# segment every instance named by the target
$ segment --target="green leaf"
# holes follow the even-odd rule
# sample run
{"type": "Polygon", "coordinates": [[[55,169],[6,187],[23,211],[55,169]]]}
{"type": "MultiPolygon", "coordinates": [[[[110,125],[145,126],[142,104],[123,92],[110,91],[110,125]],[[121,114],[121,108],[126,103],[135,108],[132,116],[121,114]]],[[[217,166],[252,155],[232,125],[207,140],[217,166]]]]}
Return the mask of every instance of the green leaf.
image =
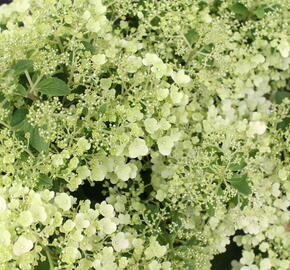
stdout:
{"type": "Polygon", "coordinates": [[[33,129],[33,127],[28,123],[27,119],[24,119],[21,123],[14,127],[19,131],[16,132],[16,136],[18,140],[25,142],[27,142],[27,139],[25,137],[25,133],[27,133],[31,134],[31,133],[33,129]]]}
{"type": "Polygon", "coordinates": [[[84,40],[82,41],[81,42],[85,48],[85,50],[90,51],[92,54],[96,52],[96,48],[89,42],[84,40]]]}
{"type": "Polygon", "coordinates": [[[260,19],[264,18],[266,14],[264,6],[260,6],[255,10],[254,14],[258,17],[256,18],[260,19]]]}
{"type": "Polygon", "coordinates": [[[239,195],[236,195],[236,196],[230,199],[229,202],[229,207],[232,208],[236,207],[238,205],[239,199],[239,195]]]}
{"type": "Polygon", "coordinates": [[[25,119],[15,127],[18,129],[17,136],[18,134],[20,138],[24,139],[24,134],[26,133],[30,133],[30,135],[33,129],[32,125],[28,123],[27,119],[25,119]]]}
{"type": "Polygon", "coordinates": [[[174,211],[172,215],[172,222],[176,224],[180,227],[182,224],[182,214],[176,211],[174,211]]]}
{"type": "Polygon", "coordinates": [[[2,75],[4,77],[6,77],[14,71],[11,69],[9,69],[5,71],[2,75]]]}
{"type": "Polygon", "coordinates": [[[16,92],[20,95],[24,97],[27,97],[27,91],[23,85],[22,84],[18,84],[16,88],[16,92]]]}
{"type": "Polygon", "coordinates": [[[195,246],[200,244],[202,242],[199,240],[194,236],[193,236],[188,240],[186,241],[185,245],[188,246],[195,246]]]}
{"type": "Polygon", "coordinates": [[[190,270],[195,270],[196,268],[194,264],[192,263],[188,264],[185,264],[185,269],[190,270]]]}
{"type": "Polygon", "coordinates": [[[217,195],[219,196],[223,196],[224,194],[224,192],[221,186],[219,186],[219,188],[217,190],[217,195]]]}
{"type": "Polygon", "coordinates": [[[153,214],[153,215],[158,213],[159,211],[159,207],[153,204],[148,204],[146,207],[148,212],[151,214],[153,214]]]}
{"type": "Polygon", "coordinates": [[[241,193],[247,195],[248,195],[252,192],[251,191],[250,187],[247,181],[247,175],[243,174],[234,174],[230,180],[229,181],[231,185],[241,193]]]}
{"type": "Polygon", "coordinates": [[[198,41],[199,37],[199,36],[198,32],[194,29],[190,29],[185,35],[185,37],[190,45],[191,46],[198,41]]]}
{"type": "Polygon", "coordinates": [[[102,104],[99,109],[99,113],[105,113],[107,109],[107,104],[102,104]]]}
{"type": "Polygon", "coordinates": [[[26,117],[27,112],[28,114],[28,110],[24,108],[19,108],[21,109],[18,109],[13,113],[10,124],[11,124],[12,127],[16,126],[22,122],[26,117]]]}
{"type": "Polygon", "coordinates": [[[277,91],[275,95],[275,101],[277,104],[281,104],[282,103],[284,99],[288,98],[290,101],[290,92],[286,91],[277,91]]]}
{"type": "MultiPolygon", "coordinates": [[[[162,227],[161,225],[161,228],[162,232],[158,234],[156,239],[159,243],[161,245],[168,245],[166,244],[170,243],[170,235],[165,231],[166,230],[162,228],[162,227]]],[[[167,227],[165,226],[163,226],[163,227],[167,227]]]]}
{"type": "Polygon", "coordinates": [[[30,58],[36,50],[37,49],[31,49],[29,50],[28,50],[26,54],[27,58],[30,58]]]}
{"type": "Polygon", "coordinates": [[[44,139],[44,138],[39,135],[39,131],[38,127],[34,127],[31,133],[30,143],[32,147],[38,151],[38,152],[42,152],[47,153],[49,149],[49,145],[44,139]]]}
{"type": "Polygon", "coordinates": [[[213,205],[212,204],[208,204],[208,207],[206,211],[207,211],[207,213],[210,217],[214,216],[215,212],[215,209],[213,205]]]}
{"type": "Polygon", "coordinates": [[[18,60],[15,64],[14,63],[11,67],[17,75],[19,75],[23,73],[27,70],[28,71],[32,71],[33,69],[33,61],[31,60],[26,60],[22,59],[24,60],[18,60]]]}
{"type": "Polygon", "coordinates": [[[238,3],[233,4],[230,8],[231,11],[237,15],[241,16],[245,17],[243,16],[248,16],[249,14],[249,12],[246,6],[245,7],[242,3],[236,2],[238,3]]]}
{"type": "Polygon", "coordinates": [[[212,52],[214,48],[214,44],[212,43],[211,43],[204,45],[204,46],[201,51],[204,53],[208,53],[207,54],[212,52]]]}
{"type": "Polygon", "coordinates": [[[282,120],[284,121],[279,122],[277,125],[277,129],[281,129],[284,130],[288,128],[289,128],[290,124],[290,117],[287,117],[282,120]]]}
{"type": "Polygon", "coordinates": [[[51,188],[53,184],[53,180],[45,174],[40,174],[38,180],[38,185],[46,188],[51,188]]]}
{"type": "Polygon", "coordinates": [[[47,260],[43,262],[39,262],[35,269],[38,270],[50,270],[50,266],[48,260],[47,260]]]}
{"type": "Polygon", "coordinates": [[[20,155],[20,156],[19,160],[23,162],[27,161],[29,157],[29,154],[26,152],[22,152],[20,155]]]}
{"type": "Polygon", "coordinates": [[[237,171],[243,169],[245,167],[246,167],[247,164],[243,161],[239,162],[241,163],[233,163],[229,165],[229,169],[232,171],[237,171]]]}
{"type": "Polygon", "coordinates": [[[37,270],[49,270],[50,268],[49,261],[48,261],[46,253],[44,251],[40,252],[46,257],[46,260],[43,262],[39,261],[37,266],[34,268],[37,270]]]}
{"type": "Polygon", "coordinates": [[[37,86],[37,89],[43,94],[45,94],[49,96],[64,96],[70,94],[71,91],[65,82],[57,78],[51,77],[52,78],[47,78],[42,80],[37,86]]]}
{"type": "Polygon", "coordinates": [[[151,25],[154,26],[158,26],[161,20],[158,16],[155,16],[150,22],[151,25]]]}
{"type": "MultiPolygon", "coordinates": [[[[25,137],[25,133],[29,133],[30,135],[30,146],[32,147],[39,152],[42,152],[47,153],[49,148],[49,143],[46,142],[43,137],[40,136],[38,127],[34,127],[30,124],[28,122],[26,118],[25,118],[16,126],[18,130],[16,133],[17,136],[19,140],[26,141],[25,137]]],[[[20,118],[21,117],[17,118],[20,119],[20,118]]]]}
{"type": "Polygon", "coordinates": [[[142,230],[146,229],[146,225],[144,224],[135,224],[137,225],[133,225],[133,228],[138,231],[144,231],[142,230]]]}
{"type": "Polygon", "coordinates": [[[249,201],[247,198],[242,198],[241,201],[242,201],[241,206],[241,210],[242,210],[248,205],[249,201]]]}

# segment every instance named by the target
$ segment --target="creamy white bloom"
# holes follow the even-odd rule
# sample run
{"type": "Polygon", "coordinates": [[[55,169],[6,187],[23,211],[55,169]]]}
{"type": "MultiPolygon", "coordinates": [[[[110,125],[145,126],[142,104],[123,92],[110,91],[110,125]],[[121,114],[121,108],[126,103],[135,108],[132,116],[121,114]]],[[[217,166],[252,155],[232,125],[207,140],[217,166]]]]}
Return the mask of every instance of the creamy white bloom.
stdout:
{"type": "Polygon", "coordinates": [[[32,214],[34,220],[36,221],[45,222],[47,218],[47,214],[45,208],[40,204],[34,203],[30,206],[29,210],[32,214]]]}
{"type": "Polygon", "coordinates": [[[151,134],[157,131],[159,128],[157,120],[154,118],[147,118],[146,120],[145,118],[144,124],[146,131],[151,134]]]}
{"type": "Polygon", "coordinates": [[[72,230],[76,225],[74,221],[73,223],[73,221],[69,219],[70,220],[68,220],[63,224],[62,228],[65,233],[67,233],[71,231],[72,231],[72,230]]]}
{"type": "Polygon", "coordinates": [[[252,251],[248,251],[244,250],[242,254],[242,259],[241,257],[240,262],[243,264],[247,264],[249,265],[253,263],[255,255],[252,251]]]}
{"type": "Polygon", "coordinates": [[[112,205],[108,204],[104,201],[100,204],[100,208],[99,210],[102,215],[106,217],[111,218],[115,216],[115,214],[114,209],[112,205]]]}
{"type": "Polygon", "coordinates": [[[170,96],[171,99],[174,104],[178,104],[182,101],[183,95],[183,93],[178,91],[178,89],[177,88],[173,88],[171,91],[170,96]]]}
{"type": "Polygon", "coordinates": [[[289,54],[290,48],[290,46],[287,40],[282,40],[277,47],[277,48],[279,51],[282,57],[287,58],[289,54]]]}
{"type": "Polygon", "coordinates": [[[25,237],[24,236],[20,236],[16,242],[14,243],[13,248],[13,253],[17,256],[19,256],[28,252],[33,248],[33,242],[25,237]]]}
{"type": "Polygon", "coordinates": [[[97,181],[103,181],[105,179],[107,172],[106,167],[102,165],[98,164],[96,165],[92,168],[91,175],[92,180],[97,181]]]}
{"type": "Polygon", "coordinates": [[[261,121],[253,121],[249,123],[249,131],[254,134],[261,135],[266,131],[267,127],[265,123],[261,121]]]}
{"type": "Polygon", "coordinates": [[[6,202],[6,201],[1,195],[0,198],[0,213],[5,211],[7,207],[6,202]]]}
{"type": "Polygon", "coordinates": [[[69,247],[65,247],[62,251],[62,257],[63,261],[69,263],[73,263],[78,259],[81,257],[81,253],[79,252],[78,248],[71,246],[67,246],[69,247]]]}
{"type": "Polygon", "coordinates": [[[129,157],[132,158],[136,158],[140,156],[146,156],[148,154],[149,150],[144,139],[137,138],[130,144],[129,149],[129,157]]]}
{"type": "Polygon", "coordinates": [[[165,88],[158,88],[156,91],[156,93],[157,99],[161,101],[162,100],[166,99],[166,97],[167,97],[169,93],[169,89],[165,88]]]}
{"type": "Polygon", "coordinates": [[[125,67],[127,72],[130,73],[135,73],[142,65],[142,59],[140,57],[132,56],[134,55],[130,56],[126,59],[126,67],[125,67]]]}
{"type": "Polygon", "coordinates": [[[96,269],[102,269],[100,268],[101,266],[101,260],[97,259],[93,261],[92,266],[96,269]]]}
{"type": "Polygon", "coordinates": [[[264,63],[265,62],[265,58],[262,54],[258,54],[252,57],[254,58],[251,59],[254,63],[259,64],[264,63]]]}
{"type": "Polygon", "coordinates": [[[10,245],[11,241],[11,235],[9,231],[5,229],[6,228],[0,225],[0,245],[10,245]]]}
{"type": "Polygon", "coordinates": [[[71,208],[72,204],[72,200],[71,200],[70,196],[65,193],[59,193],[61,194],[57,194],[54,200],[57,206],[65,211],[67,211],[71,208]]]}
{"type": "Polygon", "coordinates": [[[118,219],[120,224],[124,224],[125,225],[130,224],[130,221],[131,219],[129,214],[119,214],[118,219]]]}
{"type": "Polygon", "coordinates": [[[152,239],[150,243],[150,246],[146,249],[144,253],[146,258],[146,259],[150,259],[154,257],[156,257],[160,258],[164,256],[166,254],[167,250],[166,246],[163,246],[158,243],[159,242],[154,239],[152,239]]]}
{"type": "Polygon", "coordinates": [[[119,251],[126,249],[130,246],[129,240],[125,237],[127,236],[122,232],[119,232],[114,236],[112,238],[112,244],[114,248],[117,252],[121,252],[119,251]]]}
{"type": "Polygon", "coordinates": [[[285,168],[283,168],[279,170],[278,173],[279,178],[283,181],[285,181],[287,178],[289,174],[285,168]]]}
{"type": "Polygon", "coordinates": [[[55,154],[51,157],[52,161],[52,164],[57,167],[57,166],[61,166],[64,165],[63,156],[60,154],[55,154]]]}
{"type": "Polygon", "coordinates": [[[97,33],[98,32],[101,30],[101,26],[99,21],[96,21],[92,19],[90,19],[86,25],[86,27],[88,31],[97,33]]]}
{"type": "Polygon", "coordinates": [[[26,210],[26,211],[21,212],[18,218],[18,221],[19,225],[24,226],[22,227],[27,227],[29,226],[34,222],[32,213],[31,212],[26,210]]]}
{"type": "MultiPolygon", "coordinates": [[[[82,138],[79,138],[77,144],[77,148],[82,151],[86,151],[90,149],[91,145],[88,140],[84,137],[80,137],[82,138]]],[[[98,59],[97,60],[95,56],[94,60],[97,61],[98,59]]]]}
{"type": "Polygon", "coordinates": [[[106,56],[103,54],[96,54],[98,55],[94,55],[92,58],[93,63],[97,65],[102,65],[106,63],[106,56]]]}
{"type": "Polygon", "coordinates": [[[143,60],[142,59],[142,63],[146,66],[150,66],[155,64],[158,63],[162,62],[162,61],[156,54],[150,53],[146,53],[146,54],[143,60]]]}
{"type": "Polygon", "coordinates": [[[149,266],[149,270],[160,270],[161,268],[161,264],[157,262],[159,261],[154,260],[153,261],[149,263],[148,268],[149,266]]]}
{"type": "Polygon", "coordinates": [[[162,265],[162,269],[165,270],[171,270],[172,269],[171,264],[171,263],[167,261],[168,262],[163,262],[162,265]]]}
{"type": "Polygon", "coordinates": [[[104,217],[106,218],[101,219],[99,222],[101,232],[105,233],[106,234],[111,234],[116,231],[117,227],[117,225],[113,222],[112,222],[110,218],[104,217]]]}
{"type": "Polygon", "coordinates": [[[162,202],[166,197],[166,193],[162,190],[160,188],[157,192],[156,197],[156,199],[162,202]]]}
{"type": "Polygon", "coordinates": [[[91,175],[91,172],[88,167],[84,165],[85,166],[78,167],[77,171],[78,175],[81,179],[85,179],[91,175]]]}
{"type": "Polygon", "coordinates": [[[89,221],[84,213],[78,213],[75,218],[74,222],[75,222],[76,226],[79,230],[83,230],[81,229],[85,228],[89,227],[90,223],[90,221],[89,221]]]}
{"type": "Polygon", "coordinates": [[[187,75],[185,74],[184,70],[180,70],[177,72],[173,72],[172,77],[173,81],[179,85],[184,85],[188,84],[191,80],[191,78],[187,75]]]}
{"type": "Polygon", "coordinates": [[[269,258],[265,258],[261,260],[260,265],[260,270],[267,270],[271,269],[272,265],[271,260],[269,258]]]}
{"type": "Polygon", "coordinates": [[[115,171],[115,172],[119,179],[123,180],[121,181],[125,181],[129,180],[131,172],[131,166],[129,164],[125,164],[125,165],[116,166],[115,171]]]}
{"type": "Polygon", "coordinates": [[[157,141],[158,148],[160,153],[163,155],[170,155],[171,152],[174,145],[174,142],[170,136],[166,136],[159,138],[157,141]]]}
{"type": "Polygon", "coordinates": [[[274,183],[272,186],[272,195],[275,197],[277,197],[281,194],[280,189],[280,184],[278,183],[274,183]]]}

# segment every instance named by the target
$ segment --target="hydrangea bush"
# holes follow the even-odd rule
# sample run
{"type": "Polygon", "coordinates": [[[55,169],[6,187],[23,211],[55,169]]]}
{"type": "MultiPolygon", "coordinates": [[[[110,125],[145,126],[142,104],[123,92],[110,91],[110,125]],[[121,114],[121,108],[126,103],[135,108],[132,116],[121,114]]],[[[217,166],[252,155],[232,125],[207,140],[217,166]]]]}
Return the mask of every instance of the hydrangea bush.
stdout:
{"type": "Polygon", "coordinates": [[[215,255],[224,253],[232,238],[242,249],[241,259],[231,262],[232,270],[289,270],[290,231],[289,130],[289,63],[289,2],[285,0],[203,0],[117,0],[14,0],[11,4],[0,7],[0,264],[0,269],[44,269],[113,270],[121,269],[168,270],[173,269],[204,270],[211,269],[211,262],[215,255]]]}

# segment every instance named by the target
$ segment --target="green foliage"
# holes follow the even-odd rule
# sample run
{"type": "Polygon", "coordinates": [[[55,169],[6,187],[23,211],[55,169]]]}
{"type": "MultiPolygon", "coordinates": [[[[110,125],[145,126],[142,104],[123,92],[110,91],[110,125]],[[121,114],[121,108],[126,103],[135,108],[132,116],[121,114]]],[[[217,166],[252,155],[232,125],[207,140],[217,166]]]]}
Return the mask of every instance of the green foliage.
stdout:
{"type": "Polygon", "coordinates": [[[16,88],[17,93],[22,96],[25,97],[27,97],[27,91],[23,85],[19,84],[18,84],[16,88]]]}
{"type": "Polygon", "coordinates": [[[287,238],[289,218],[289,120],[289,28],[287,22],[289,15],[288,1],[200,1],[178,0],[140,1],[124,0],[120,1],[40,0],[15,1],[9,5],[0,7],[0,234],[0,269],[65,269],[88,270],[92,269],[167,270],[226,268],[231,264],[233,268],[289,270],[289,242],[287,238]],[[214,256],[225,253],[234,240],[243,252],[232,263],[229,255],[223,266],[212,266],[214,256]]]}
{"type": "Polygon", "coordinates": [[[31,60],[24,59],[16,61],[16,63],[11,66],[11,69],[13,69],[16,75],[19,75],[25,72],[25,71],[29,71],[28,72],[33,70],[33,61],[31,60]]]}
{"type": "Polygon", "coordinates": [[[49,96],[63,96],[68,95],[71,91],[65,82],[57,78],[45,78],[37,85],[37,89],[43,94],[45,94],[49,96]]]}
{"type": "Polygon", "coordinates": [[[247,195],[249,195],[251,193],[251,189],[247,181],[247,175],[241,174],[234,174],[230,180],[229,181],[231,185],[241,193],[247,195]]]}
{"type": "Polygon", "coordinates": [[[245,17],[249,15],[249,11],[247,7],[243,4],[239,2],[237,2],[231,6],[230,9],[230,10],[238,16],[245,17]]]}
{"type": "Polygon", "coordinates": [[[30,128],[29,131],[31,137],[30,138],[30,142],[31,146],[39,152],[42,152],[47,153],[49,149],[49,145],[45,140],[39,133],[39,128],[37,127],[32,127],[34,128],[30,128]]]}
{"type": "Polygon", "coordinates": [[[41,187],[41,189],[47,188],[49,189],[51,188],[53,184],[53,180],[48,176],[44,174],[40,174],[39,177],[37,185],[41,187]]]}
{"type": "Polygon", "coordinates": [[[275,101],[277,104],[281,104],[284,99],[289,99],[290,101],[290,92],[288,91],[277,91],[275,95],[275,101]]]}
{"type": "Polygon", "coordinates": [[[24,121],[28,112],[28,110],[24,108],[19,108],[21,109],[17,109],[12,115],[11,120],[11,126],[15,126],[19,125],[22,121],[24,121]]]}
{"type": "Polygon", "coordinates": [[[185,35],[186,38],[189,44],[192,46],[198,41],[199,37],[199,36],[198,32],[194,29],[190,29],[185,35]]]}

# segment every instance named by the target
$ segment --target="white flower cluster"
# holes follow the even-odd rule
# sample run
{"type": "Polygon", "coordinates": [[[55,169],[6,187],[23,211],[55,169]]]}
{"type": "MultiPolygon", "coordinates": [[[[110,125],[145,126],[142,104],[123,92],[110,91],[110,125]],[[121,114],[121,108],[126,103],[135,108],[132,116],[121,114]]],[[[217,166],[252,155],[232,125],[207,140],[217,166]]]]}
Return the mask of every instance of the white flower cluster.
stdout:
{"type": "MultiPolygon", "coordinates": [[[[117,230],[119,224],[126,224],[130,223],[130,216],[128,221],[124,222],[125,215],[117,216],[113,206],[104,201],[96,205],[95,210],[89,207],[90,201],[81,202],[78,212],[73,206],[75,199],[65,193],[55,193],[48,190],[44,190],[40,192],[35,192],[20,185],[13,185],[0,188],[1,215],[0,218],[0,240],[1,244],[0,251],[0,264],[9,267],[19,267],[19,269],[31,269],[38,264],[40,250],[48,252],[45,247],[48,245],[56,248],[61,247],[60,260],[58,263],[67,265],[68,269],[73,265],[79,265],[77,269],[119,269],[123,269],[127,266],[136,264],[136,261],[132,259],[128,261],[125,257],[119,257],[119,253],[126,252],[135,248],[140,252],[144,252],[147,261],[154,264],[155,261],[150,262],[153,257],[163,259],[167,251],[166,247],[159,245],[157,241],[153,239],[149,244],[148,248],[144,250],[143,240],[137,238],[135,233],[125,232],[117,230]],[[53,236],[58,231],[62,233],[50,242],[49,237],[53,236]],[[37,229],[42,225],[42,230],[37,229]]],[[[171,269],[169,261],[164,264],[167,265],[167,269],[171,269]]]]}
{"type": "Polygon", "coordinates": [[[88,269],[107,270],[127,269],[131,270],[210,269],[215,255],[226,252],[231,238],[242,248],[241,259],[232,262],[232,268],[242,270],[289,270],[289,206],[290,202],[289,165],[289,82],[290,46],[288,25],[289,9],[287,1],[213,1],[161,0],[157,1],[45,0],[16,0],[0,7],[0,269],[35,269],[46,260],[50,269],[84,270],[88,269]]]}

